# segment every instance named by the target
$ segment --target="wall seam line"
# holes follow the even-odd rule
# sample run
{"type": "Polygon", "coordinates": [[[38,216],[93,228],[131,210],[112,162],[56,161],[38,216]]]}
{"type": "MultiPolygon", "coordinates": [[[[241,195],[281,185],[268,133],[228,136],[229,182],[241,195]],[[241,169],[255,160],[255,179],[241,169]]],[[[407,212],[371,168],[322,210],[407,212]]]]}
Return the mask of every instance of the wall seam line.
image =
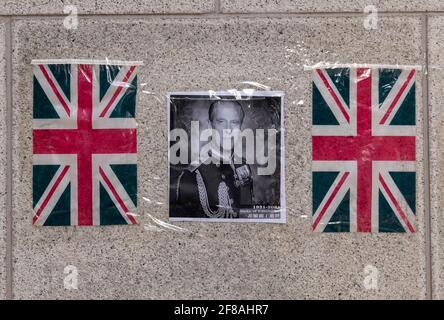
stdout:
{"type": "Polygon", "coordinates": [[[429,73],[429,59],[428,24],[428,15],[426,12],[423,17],[423,42],[425,65],[425,69],[423,75],[423,119],[424,127],[423,132],[424,140],[423,144],[424,162],[424,181],[425,225],[425,247],[426,281],[426,300],[433,300],[433,279],[432,260],[431,211],[430,182],[431,175],[430,166],[430,159],[429,136],[430,132],[429,127],[429,73]]]}
{"type": "MultiPolygon", "coordinates": [[[[361,11],[347,12],[336,11],[304,12],[250,12],[223,12],[221,8],[217,12],[217,6],[212,11],[206,12],[182,13],[102,13],[98,14],[90,13],[78,13],[77,17],[84,18],[133,18],[135,17],[143,19],[156,18],[191,18],[198,19],[231,17],[254,18],[268,18],[279,17],[283,18],[288,17],[320,17],[324,16],[329,17],[361,17],[365,14],[361,11]]],[[[421,16],[433,14],[434,15],[444,15],[444,11],[378,11],[378,16],[397,16],[401,15],[406,16],[421,16]]],[[[0,16],[1,17],[10,17],[17,19],[54,18],[65,18],[67,15],[63,13],[34,13],[25,15],[15,14],[0,16]]]]}
{"type": "Polygon", "coordinates": [[[13,120],[12,105],[12,30],[12,17],[8,17],[8,21],[6,25],[5,36],[5,46],[6,78],[6,153],[7,161],[6,166],[7,170],[6,177],[7,177],[6,184],[6,267],[6,300],[13,300],[13,271],[12,260],[13,262],[12,253],[13,249],[12,216],[12,167],[13,169],[12,160],[13,147],[12,142],[12,124],[13,120]]]}

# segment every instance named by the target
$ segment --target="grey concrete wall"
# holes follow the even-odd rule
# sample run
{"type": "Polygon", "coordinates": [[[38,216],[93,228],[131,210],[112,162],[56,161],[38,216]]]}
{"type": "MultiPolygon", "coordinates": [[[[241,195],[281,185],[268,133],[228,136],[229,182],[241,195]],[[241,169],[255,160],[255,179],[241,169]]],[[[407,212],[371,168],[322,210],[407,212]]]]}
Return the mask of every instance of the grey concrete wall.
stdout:
{"type": "Polygon", "coordinates": [[[0,2],[0,254],[0,294],[2,298],[29,299],[156,298],[177,299],[255,299],[363,298],[400,299],[444,298],[442,257],[444,199],[441,186],[444,179],[444,164],[440,155],[444,152],[444,118],[442,110],[444,75],[444,5],[443,1],[368,1],[238,0],[170,0],[88,1],[10,0],[0,2]],[[31,59],[75,58],[144,60],[139,81],[143,90],[138,99],[139,143],[139,178],[141,225],[133,227],[81,228],[37,228],[31,226],[32,106],[32,80],[31,59]],[[410,64],[423,66],[417,77],[417,173],[417,234],[319,234],[310,232],[311,194],[311,112],[310,73],[304,71],[303,65],[322,61],[348,63],[410,64]],[[254,81],[286,92],[286,149],[287,221],[286,225],[175,223],[182,232],[159,225],[156,221],[167,221],[167,118],[164,95],[168,91],[242,88],[242,81],[254,81]],[[69,30],[63,26],[65,4],[76,4],[80,15],[78,28],[69,30]],[[64,286],[64,267],[74,265],[80,273],[78,290],[67,290],[64,286]],[[380,10],[376,29],[367,30],[364,26],[364,6],[374,4],[380,10]],[[378,271],[378,283],[375,289],[365,289],[364,282],[367,266],[378,271]]]}

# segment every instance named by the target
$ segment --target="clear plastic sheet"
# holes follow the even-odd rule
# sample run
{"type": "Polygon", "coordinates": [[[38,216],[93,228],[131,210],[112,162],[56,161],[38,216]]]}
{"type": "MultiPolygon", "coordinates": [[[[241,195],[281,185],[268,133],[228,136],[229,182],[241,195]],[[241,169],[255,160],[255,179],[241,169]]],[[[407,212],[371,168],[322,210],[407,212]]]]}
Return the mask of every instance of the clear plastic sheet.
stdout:
{"type": "Polygon", "coordinates": [[[169,213],[171,221],[242,222],[285,222],[284,149],[283,121],[284,93],[274,91],[232,90],[223,92],[182,92],[170,93],[167,100],[168,106],[170,142],[169,159],[169,213]]]}
{"type": "Polygon", "coordinates": [[[33,224],[41,226],[79,226],[137,224],[136,214],[137,200],[137,126],[136,117],[137,71],[142,62],[76,60],[34,60],[33,67],[33,224]]]}
{"type": "Polygon", "coordinates": [[[416,212],[416,107],[415,74],[419,67],[414,66],[364,65],[351,64],[347,65],[321,63],[305,68],[312,71],[312,190],[313,194],[312,229],[317,232],[415,232],[416,212]]]}

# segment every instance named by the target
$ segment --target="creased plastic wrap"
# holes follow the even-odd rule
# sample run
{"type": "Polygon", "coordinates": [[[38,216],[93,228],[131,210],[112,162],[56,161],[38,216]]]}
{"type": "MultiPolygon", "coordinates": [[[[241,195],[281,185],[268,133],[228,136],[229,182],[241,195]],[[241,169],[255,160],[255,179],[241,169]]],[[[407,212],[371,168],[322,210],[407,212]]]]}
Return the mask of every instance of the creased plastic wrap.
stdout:
{"type": "Polygon", "coordinates": [[[418,67],[410,66],[318,64],[308,68],[312,73],[312,195],[313,202],[312,215],[312,229],[317,232],[415,232],[416,212],[416,108],[415,75],[418,67]]]}
{"type": "Polygon", "coordinates": [[[73,60],[33,60],[33,221],[34,226],[92,226],[137,224],[137,128],[136,116],[137,70],[141,62],[73,60]]]}
{"type": "Polygon", "coordinates": [[[246,90],[240,91],[232,90],[224,92],[184,92],[170,93],[167,100],[168,104],[170,144],[169,157],[169,216],[172,221],[242,222],[285,222],[284,151],[283,119],[284,97],[283,92],[246,90]]]}

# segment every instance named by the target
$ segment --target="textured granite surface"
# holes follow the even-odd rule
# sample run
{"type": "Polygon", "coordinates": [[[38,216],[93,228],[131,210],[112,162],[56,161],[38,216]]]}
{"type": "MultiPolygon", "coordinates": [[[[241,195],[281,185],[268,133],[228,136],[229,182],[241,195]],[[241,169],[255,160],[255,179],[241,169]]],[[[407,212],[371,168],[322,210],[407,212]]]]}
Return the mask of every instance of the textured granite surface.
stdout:
{"type": "Polygon", "coordinates": [[[65,0],[56,1],[50,0],[2,0],[0,4],[0,15],[32,15],[50,14],[63,15],[65,6],[74,4],[80,14],[148,14],[179,13],[183,14],[216,12],[218,8],[222,12],[232,13],[293,12],[313,13],[320,12],[363,12],[366,6],[373,5],[381,12],[396,12],[433,11],[444,10],[444,2],[440,0],[425,0],[421,1],[409,0],[377,0],[373,1],[361,0],[315,0],[311,1],[301,0],[188,0],[104,0],[100,1],[84,0],[71,1],[65,0]]]}
{"type": "Polygon", "coordinates": [[[424,64],[424,53],[422,45],[422,19],[416,16],[382,17],[376,30],[366,30],[360,17],[298,17],[288,18],[228,18],[93,18],[82,19],[77,30],[65,30],[61,19],[17,19],[13,26],[13,85],[14,107],[13,138],[13,208],[14,290],[15,298],[105,298],[246,299],[349,298],[418,299],[426,297],[425,274],[422,85],[417,80],[417,112],[418,124],[417,147],[418,170],[417,189],[417,233],[411,235],[397,234],[315,234],[310,231],[311,195],[311,76],[302,66],[324,61],[347,63],[424,64]],[[31,137],[32,75],[30,63],[32,59],[57,58],[88,58],[105,59],[143,60],[146,64],[140,71],[139,83],[142,89],[138,99],[139,140],[139,196],[142,225],[133,227],[73,228],[39,228],[31,226],[31,137]],[[177,223],[173,227],[167,224],[167,116],[164,97],[167,91],[202,90],[217,90],[250,87],[245,81],[256,82],[286,92],[286,151],[287,221],[286,225],[177,223]],[[79,274],[79,290],[65,290],[64,285],[64,268],[69,265],[76,266],[79,274]],[[379,275],[377,289],[364,289],[365,266],[376,267],[379,275]]]}
{"type": "Polygon", "coordinates": [[[444,299],[444,274],[443,265],[444,257],[442,247],[444,239],[444,218],[443,214],[444,206],[443,186],[444,180],[444,163],[442,155],[444,151],[444,108],[443,104],[444,94],[443,90],[444,80],[444,37],[442,33],[444,26],[444,17],[438,16],[429,18],[428,32],[429,50],[429,90],[430,134],[431,190],[432,243],[433,297],[440,299],[444,299]]]}
{"type": "Polygon", "coordinates": [[[372,1],[364,0],[332,0],[328,1],[322,0],[313,0],[311,1],[301,0],[221,0],[221,8],[223,12],[327,12],[363,12],[367,6],[372,5],[380,12],[418,11],[429,11],[444,10],[444,2],[440,0],[427,0],[423,1],[409,0],[376,0],[372,1]]]}
{"type": "Polygon", "coordinates": [[[42,14],[52,14],[63,15],[65,6],[75,5],[79,14],[124,14],[179,13],[200,13],[214,11],[214,2],[203,0],[103,0],[99,1],[95,0],[78,0],[74,1],[68,0],[61,0],[57,1],[49,0],[2,0],[0,3],[0,15],[19,15],[42,14]]]}
{"type": "Polygon", "coordinates": [[[7,146],[6,148],[7,141],[6,118],[7,118],[6,91],[6,32],[6,21],[0,18],[0,299],[5,298],[6,272],[5,265],[6,267],[6,216],[7,212],[6,203],[6,191],[7,169],[7,146]]]}

